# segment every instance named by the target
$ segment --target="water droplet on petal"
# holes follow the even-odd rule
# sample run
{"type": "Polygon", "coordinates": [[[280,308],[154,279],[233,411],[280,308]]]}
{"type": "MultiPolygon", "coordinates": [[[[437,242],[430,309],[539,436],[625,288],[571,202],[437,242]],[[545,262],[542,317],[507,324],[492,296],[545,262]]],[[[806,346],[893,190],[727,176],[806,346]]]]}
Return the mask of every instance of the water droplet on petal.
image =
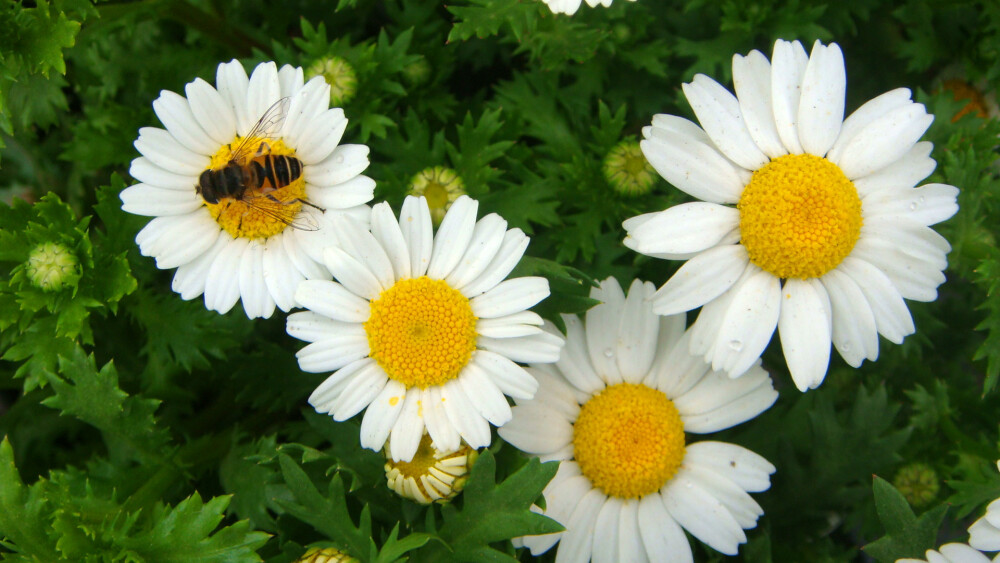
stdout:
{"type": "Polygon", "coordinates": [[[913,202],[911,204],[910,202],[909,208],[912,212],[914,210],[918,207],[917,203],[913,202]]]}
{"type": "Polygon", "coordinates": [[[918,199],[919,204],[920,203],[923,203],[925,201],[925,197],[924,196],[920,196],[918,199]]]}
{"type": "Polygon", "coordinates": [[[606,348],[603,352],[604,356],[609,359],[613,357],[614,355],[614,351],[610,348],[606,348]]]}
{"type": "Polygon", "coordinates": [[[728,343],[729,348],[734,351],[738,352],[742,350],[743,346],[743,342],[740,340],[733,340],[728,343]]]}
{"type": "Polygon", "coordinates": [[[334,163],[340,164],[344,162],[344,157],[342,154],[338,154],[333,156],[333,159],[332,159],[334,163]]]}

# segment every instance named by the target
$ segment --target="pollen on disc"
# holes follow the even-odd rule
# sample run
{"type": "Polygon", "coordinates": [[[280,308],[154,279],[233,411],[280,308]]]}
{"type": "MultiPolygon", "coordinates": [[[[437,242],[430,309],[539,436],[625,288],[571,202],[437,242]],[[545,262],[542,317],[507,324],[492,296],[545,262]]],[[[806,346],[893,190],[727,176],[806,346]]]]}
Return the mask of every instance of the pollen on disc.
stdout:
{"type": "Polygon", "coordinates": [[[807,154],[781,156],[756,171],[745,188],[739,202],[741,243],[746,249],[752,263],[780,278],[819,278],[840,264],[851,252],[860,235],[862,220],[861,202],[856,189],[840,168],[825,158],[807,154]]]}
{"type": "Polygon", "coordinates": [[[684,457],[685,443],[683,423],[675,406],[662,392],[646,386],[623,383],[608,387],[590,399],[582,406],[574,427],[574,456],[584,476],[607,495],[622,498],[639,498],[657,491],[675,475],[684,457]]]}
{"type": "Polygon", "coordinates": [[[363,324],[369,341],[370,355],[386,372],[390,377],[405,384],[408,388],[416,386],[423,388],[444,383],[456,377],[467,363],[476,347],[476,321],[469,300],[442,280],[432,280],[424,276],[416,279],[401,280],[370,302],[370,318],[363,324]]]}

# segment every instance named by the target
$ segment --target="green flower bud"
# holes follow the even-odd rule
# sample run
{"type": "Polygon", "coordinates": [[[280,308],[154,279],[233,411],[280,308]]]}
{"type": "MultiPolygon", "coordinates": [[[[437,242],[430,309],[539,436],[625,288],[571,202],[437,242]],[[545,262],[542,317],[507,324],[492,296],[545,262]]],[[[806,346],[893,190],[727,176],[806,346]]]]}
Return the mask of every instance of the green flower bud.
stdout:
{"type": "Polygon", "coordinates": [[[57,243],[47,242],[35,247],[31,252],[26,263],[26,275],[33,285],[45,291],[57,291],[66,287],[75,286],[81,277],[81,271],[77,257],[68,249],[57,243]]]}
{"type": "Polygon", "coordinates": [[[425,196],[435,225],[440,224],[451,205],[459,196],[465,194],[464,185],[457,172],[449,168],[437,166],[425,169],[415,175],[411,181],[409,195],[425,196]]]}
{"type": "Polygon", "coordinates": [[[604,160],[603,167],[604,174],[610,186],[618,193],[625,196],[636,196],[648,193],[656,181],[656,175],[654,170],[643,155],[638,142],[628,140],[621,142],[610,150],[604,160]]]}
{"type": "Polygon", "coordinates": [[[357,78],[354,69],[345,59],[338,57],[331,57],[318,60],[308,67],[305,74],[307,80],[316,76],[322,76],[330,86],[330,101],[332,106],[337,107],[341,106],[353,97],[357,89],[357,78]]]}
{"type": "Polygon", "coordinates": [[[913,507],[920,507],[928,505],[936,498],[940,489],[940,480],[933,468],[924,463],[912,463],[900,469],[893,480],[893,484],[913,507]]]}

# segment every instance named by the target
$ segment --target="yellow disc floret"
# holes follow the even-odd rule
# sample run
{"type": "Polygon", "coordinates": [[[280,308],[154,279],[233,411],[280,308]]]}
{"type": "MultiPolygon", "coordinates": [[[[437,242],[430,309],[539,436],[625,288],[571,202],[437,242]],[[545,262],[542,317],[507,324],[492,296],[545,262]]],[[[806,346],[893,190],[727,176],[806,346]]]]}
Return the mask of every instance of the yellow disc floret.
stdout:
{"type": "Polygon", "coordinates": [[[853,184],[836,165],[824,158],[808,154],[781,156],[754,172],[739,201],[741,242],[747,250],[752,263],[780,278],[813,278],[822,276],[834,268],[849,255],[859,237],[862,224],[861,201],[853,184]]]}
{"type": "MultiPolygon", "coordinates": [[[[287,185],[262,193],[254,189],[247,189],[241,198],[223,197],[215,204],[205,202],[211,215],[225,231],[235,238],[262,239],[278,234],[291,224],[299,211],[306,196],[304,176],[298,178],[287,185]]],[[[256,139],[249,141],[252,146],[248,159],[254,158],[259,151],[271,155],[294,156],[294,152],[282,140],[256,139]]],[[[225,167],[232,158],[234,150],[241,145],[242,139],[238,137],[233,143],[224,146],[212,156],[210,169],[217,170],[225,167]]]]}
{"type": "Polygon", "coordinates": [[[646,386],[623,383],[609,387],[593,397],[584,404],[574,425],[574,456],[582,471],[592,484],[608,495],[621,498],[639,498],[657,491],[675,475],[684,457],[685,443],[683,423],[675,406],[662,392],[646,386]]]}
{"type": "Polygon", "coordinates": [[[385,370],[389,377],[405,384],[407,388],[440,385],[456,377],[467,363],[476,347],[476,321],[469,300],[442,280],[434,280],[424,277],[399,281],[370,303],[370,317],[364,324],[370,348],[370,355],[385,370]]]}

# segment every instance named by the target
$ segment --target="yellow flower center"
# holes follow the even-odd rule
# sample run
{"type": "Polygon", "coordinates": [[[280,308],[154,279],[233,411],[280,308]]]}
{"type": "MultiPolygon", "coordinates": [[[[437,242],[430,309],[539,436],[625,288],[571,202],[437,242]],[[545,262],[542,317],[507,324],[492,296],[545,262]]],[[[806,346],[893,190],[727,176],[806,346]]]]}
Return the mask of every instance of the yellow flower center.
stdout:
{"type": "Polygon", "coordinates": [[[859,237],[862,224],[861,201],[853,184],[836,165],[822,157],[806,154],[780,156],[756,171],[745,188],[739,202],[741,242],[747,250],[751,262],[779,278],[811,278],[820,277],[837,266],[852,250],[859,237]]]}
{"type": "Polygon", "coordinates": [[[407,387],[440,385],[456,377],[469,360],[476,347],[476,321],[469,300],[442,280],[432,280],[425,276],[418,278],[399,281],[370,302],[370,317],[364,324],[371,355],[391,378],[404,383],[407,387]]]}
{"type": "MultiPolygon", "coordinates": [[[[263,193],[255,188],[249,188],[239,197],[221,197],[216,204],[205,202],[211,215],[225,231],[235,238],[261,239],[275,235],[283,231],[292,222],[302,206],[302,201],[306,197],[304,176],[300,175],[297,179],[288,184],[263,193]]],[[[244,164],[248,166],[253,159],[265,166],[270,166],[266,155],[274,155],[294,157],[294,152],[282,140],[260,139],[253,139],[251,143],[253,147],[249,159],[244,164]],[[254,158],[262,142],[268,144],[262,156],[254,158]]],[[[210,169],[219,170],[225,167],[231,159],[233,151],[243,140],[237,136],[233,143],[224,146],[212,156],[210,169]]]]}
{"type": "Polygon", "coordinates": [[[574,426],[574,456],[582,471],[592,484],[608,495],[623,498],[639,498],[657,491],[673,477],[680,466],[685,454],[684,426],[677,409],[664,393],[646,386],[623,383],[611,386],[594,396],[583,405],[574,426]]]}
{"type": "Polygon", "coordinates": [[[388,487],[403,496],[422,504],[428,504],[433,501],[445,502],[457,495],[464,487],[468,479],[468,475],[478,456],[478,451],[465,445],[455,452],[443,454],[432,446],[430,436],[425,433],[416,452],[410,462],[393,461],[389,455],[387,445],[384,452],[387,459],[385,469],[388,487]]]}

